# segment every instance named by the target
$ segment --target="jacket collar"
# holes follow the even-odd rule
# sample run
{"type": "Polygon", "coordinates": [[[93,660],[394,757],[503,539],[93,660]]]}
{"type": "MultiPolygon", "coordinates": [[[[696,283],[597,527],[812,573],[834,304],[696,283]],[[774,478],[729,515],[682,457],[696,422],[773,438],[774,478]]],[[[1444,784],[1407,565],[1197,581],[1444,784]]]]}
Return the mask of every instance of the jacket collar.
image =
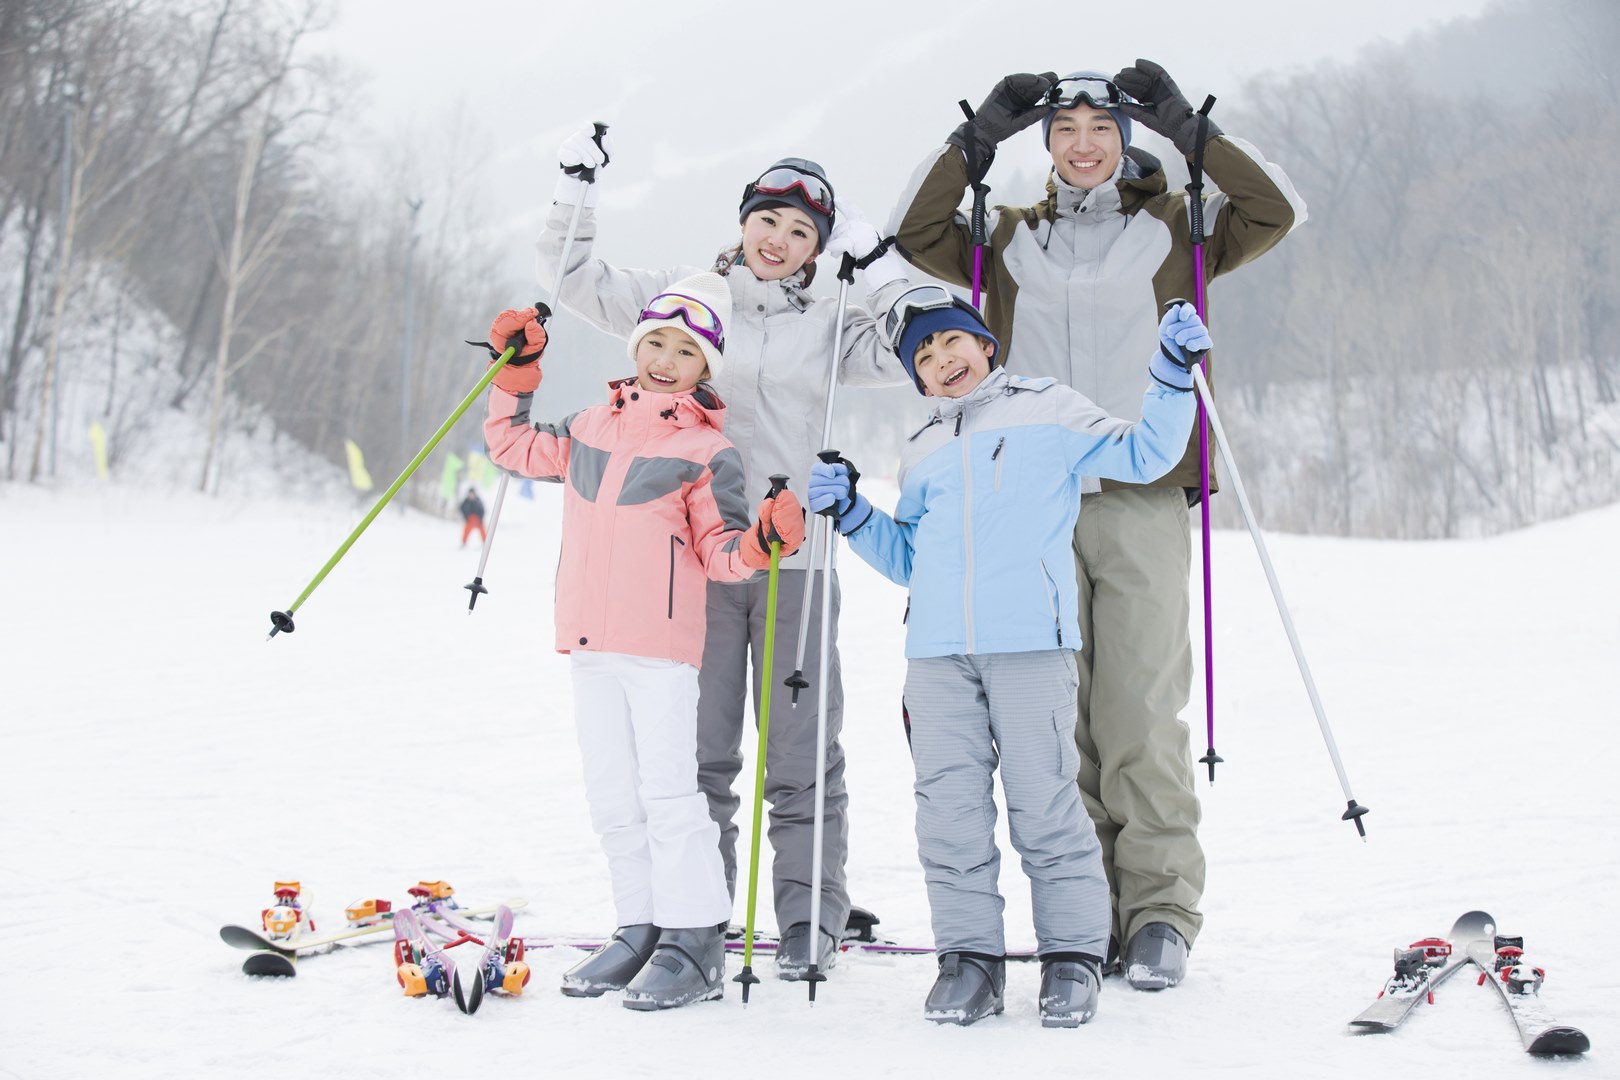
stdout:
{"type": "Polygon", "coordinates": [[[739,255],[727,267],[724,275],[732,288],[735,312],[751,313],[762,296],[766,302],[768,315],[774,306],[770,300],[778,294],[792,307],[803,313],[814,301],[805,284],[805,269],[800,270],[782,279],[765,282],[756,276],[739,255]],[[750,297],[756,298],[750,303],[750,297]]]}
{"type": "Polygon", "coordinates": [[[677,428],[705,425],[722,431],[726,407],[709,384],[701,383],[691,390],[675,394],[665,394],[639,390],[635,376],[609,382],[608,403],[617,414],[642,418],[648,423],[659,422],[677,428]]]}
{"type": "Polygon", "coordinates": [[[1168,190],[1162,165],[1154,155],[1133,146],[1126,149],[1116,170],[1113,182],[1091,190],[1089,202],[1083,190],[1067,184],[1056,175],[1055,169],[1050,171],[1046,183],[1047,198],[1035,208],[1039,218],[1052,222],[1060,216],[1071,218],[1077,217],[1081,206],[1086,206],[1086,217],[1101,216],[1101,212],[1112,211],[1132,215],[1151,198],[1168,190]]]}

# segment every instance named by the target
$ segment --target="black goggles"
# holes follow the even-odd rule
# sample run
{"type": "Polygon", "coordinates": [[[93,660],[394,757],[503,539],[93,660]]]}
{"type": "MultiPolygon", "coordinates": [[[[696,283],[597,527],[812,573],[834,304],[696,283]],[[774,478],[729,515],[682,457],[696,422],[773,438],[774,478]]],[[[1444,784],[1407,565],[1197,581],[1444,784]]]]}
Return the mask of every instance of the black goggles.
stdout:
{"type": "Polygon", "coordinates": [[[1050,107],[1058,109],[1069,109],[1084,104],[1103,109],[1113,108],[1128,100],[1111,80],[1090,76],[1079,76],[1059,79],[1048,92],[1046,100],[1050,107]]]}
{"type": "Polygon", "coordinates": [[[914,287],[900,296],[885,317],[883,332],[885,342],[890,351],[899,353],[901,340],[912,317],[919,313],[946,309],[957,306],[969,311],[975,311],[972,307],[943,287],[931,284],[914,287]]]}
{"type": "Polygon", "coordinates": [[[831,186],[822,178],[812,173],[791,167],[783,166],[769,170],[758,178],[751,186],[753,192],[769,196],[785,196],[797,187],[810,208],[830,216],[834,211],[834,196],[831,186]]]}

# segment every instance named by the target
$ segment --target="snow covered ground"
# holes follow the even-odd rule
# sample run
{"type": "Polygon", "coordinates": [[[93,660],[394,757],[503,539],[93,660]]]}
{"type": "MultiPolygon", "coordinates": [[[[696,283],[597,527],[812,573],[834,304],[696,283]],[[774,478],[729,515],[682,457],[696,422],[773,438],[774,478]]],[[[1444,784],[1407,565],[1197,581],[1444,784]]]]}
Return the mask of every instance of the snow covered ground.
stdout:
{"type": "MultiPolygon", "coordinates": [[[[537,950],[530,992],[463,1017],[449,1002],[400,995],[386,944],[308,959],[292,981],[246,978],[216,927],[254,919],[276,878],[301,878],[329,924],[358,896],[400,897],[418,878],[445,878],[471,903],[526,896],[525,933],[608,930],[608,889],[582,800],[566,661],[550,651],[557,491],[508,505],[477,613],[465,609],[478,552],[457,549],[458,525],[389,509],[299,612],[297,633],[266,642],[269,610],[286,607],[361,516],[365,506],[219,498],[76,482],[58,490],[0,487],[0,671],[0,868],[10,899],[0,929],[0,1077],[527,1076],[974,1076],[1015,1069],[1028,1075],[1285,1077],[1619,1075],[1620,978],[1591,951],[1620,917],[1614,663],[1620,655],[1620,505],[1491,540],[1417,544],[1272,537],[1272,549],[1358,800],[1372,807],[1365,844],[1338,817],[1344,802],[1246,534],[1216,534],[1218,783],[1200,783],[1210,867],[1205,926],[1183,987],[1153,996],[1108,979],[1095,1022],[1068,1032],[1038,1027],[1034,965],[1010,967],[1007,1014],[966,1029],[939,1029],[919,1016],[933,968],[928,958],[845,957],[811,1009],[801,986],[765,981],[745,1011],[732,984],[724,1001],[651,1016],[557,994],[558,975],[579,953],[537,950]],[[1497,995],[1459,977],[1394,1036],[1351,1036],[1344,1025],[1381,987],[1393,947],[1438,931],[1475,906],[1494,912],[1548,970],[1546,1003],[1594,1040],[1585,1061],[1541,1062],[1524,1055],[1497,995]]],[[[844,631],[854,901],[877,911],[890,938],[928,944],[927,911],[913,844],[909,762],[899,723],[902,594],[854,559],[844,560],[844,631]]],[[[1027,890],[1005,845],[1010,941],[1030,943],[1027,890]]],[[[1202,753],[1202,674],[1188,717],[1202,753]]]]}

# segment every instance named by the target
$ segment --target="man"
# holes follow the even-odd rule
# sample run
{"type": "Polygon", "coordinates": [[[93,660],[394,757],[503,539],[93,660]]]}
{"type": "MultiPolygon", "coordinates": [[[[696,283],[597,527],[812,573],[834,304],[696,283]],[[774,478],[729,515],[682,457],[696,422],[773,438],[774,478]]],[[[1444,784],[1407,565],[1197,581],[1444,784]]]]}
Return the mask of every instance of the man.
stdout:
{"type": "MultiPolygon", "coordinates": [[[[957,209],[969,183],[981,179],[1001,141],[1038,122],[1053,163],[1045,200],[1030,208],[998,207],[989,219],[983,265],[986,318],[1013,372],[1059,378],[1118,418],[1140,416],[1140,358],[1152,351],[1165,301],[1197,296],[1186,194],[1169,191],[1159,160],[1131,145],[1133,121],[1167,138],[1189,159],[1197,151],[1199,118],[1162,66],[1141,59],[1111,79],[1096,72],[1008,76],[997,84],[972,121],[963,124],[918,169],[897,208],[892,230],[904,255],[925,272],[963,286],[971,281],[975,254],[969,221],[957,209]]],[[[1190,697],[1192,659],[1189,629],[1190,504],[1198,498],[1199,466],[1195,434],[1179,464],[1152,485],[1129,485],[1085,479],[1087,500],[1074,537],[1080,608],[1079,703],[1080,789],[1101,841],[1114,906],[1110,966],[1123,941],[1122,963],[1133,987],[1158,990],[1179,983],[1203,919],[1198,907],[1206,877],[1187,725],[1177,716],[1190,697]]],[[[1224,274],[1263,253],[1306,218],[1304,204],[1281,169],[1209,122],[1203,166],[1220,191],[1204,200],[1206,280],[1224,274]]]]}

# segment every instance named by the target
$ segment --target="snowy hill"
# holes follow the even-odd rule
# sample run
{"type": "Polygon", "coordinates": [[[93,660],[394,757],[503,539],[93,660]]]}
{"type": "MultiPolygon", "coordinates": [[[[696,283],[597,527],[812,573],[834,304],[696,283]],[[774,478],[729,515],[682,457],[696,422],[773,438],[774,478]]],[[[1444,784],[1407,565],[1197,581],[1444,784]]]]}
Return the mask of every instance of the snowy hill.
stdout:
{"type": "MultiPolygon", "coordinates": [[[[530,991],[465,1018],[447,1002],[401,997],[386,944],[309,959],[293,981],[250,979],[215,934],[220,923],[253,921],[275,878],[301,878],[329,923],[357,896],[401,897],[418,878],[447,878],[469,902],[527,896],[522,933],[606,932],[609,892],[581,793],[566,659],[550,651],[557,491],[510,503],[486,577],[492,591],[469,616],[463,590],[478,561],[451,524],[416,513],[385,512],[299,612],[297,633],[265,642],[270,609],[286,607],[361,516],[353,506],[75,484],[53,492],[14,484],[0,491],[0,547],[6,563],[0,860],[14,912],[0,933],[13,973],[0,990],[0,1077],[484,1076],[973,1075],[1017,1069],[1032,1075],[1541,1076],[1546,1068],[1616,1076],[1620,983],[1598,966],[1591,942],[1620,913],[1612,667],[1620,642],[1620,578],[1612,569],[1620,506],[1477,542],[1389,543],[1272,537],[1272,550],[1359,801],[1371,807],[1366,843],[1357,840],[1246,534],[1216,534],[1218,784],[1199,782],[1210,867],[1205,926],[1183,987],[1153,996],[1108,979],[1096,1021],[1073,1032],[1038,1027],[1033,965],[1010,968],[1007,1014],[964,1030],[936,1028],[919,1017],[933,967],[927,958],[845,957],[810,1009],[802,987],[766,979],[745,1011],[732,984],[724,1001],[651,1016],[557,994],[558,976],[579,954],[535,950],[530,991]],[[1495,913],[1548,971],[1547,1004],[1593,1037],[1586,1061],[1553,1066],[1524,1056],[1497,995],[1459,977],[1394,1036],[1351,1036],[1344,1025],[1382,986],[1391,952],[1477,906],[1495,913]]],[[[913,843],[909,761],[899,722],[902,594],[854,559],[843,560],[853,900],[878,912],[888,937],[928,945],[927,911],[913,843]]],[[[1011,944],[1029,944],[1028,891],[1012,857],[1003,868],[1011,944]]],[[[1203,703],[1185,713],[1202,753],[1203,703]]]]}

